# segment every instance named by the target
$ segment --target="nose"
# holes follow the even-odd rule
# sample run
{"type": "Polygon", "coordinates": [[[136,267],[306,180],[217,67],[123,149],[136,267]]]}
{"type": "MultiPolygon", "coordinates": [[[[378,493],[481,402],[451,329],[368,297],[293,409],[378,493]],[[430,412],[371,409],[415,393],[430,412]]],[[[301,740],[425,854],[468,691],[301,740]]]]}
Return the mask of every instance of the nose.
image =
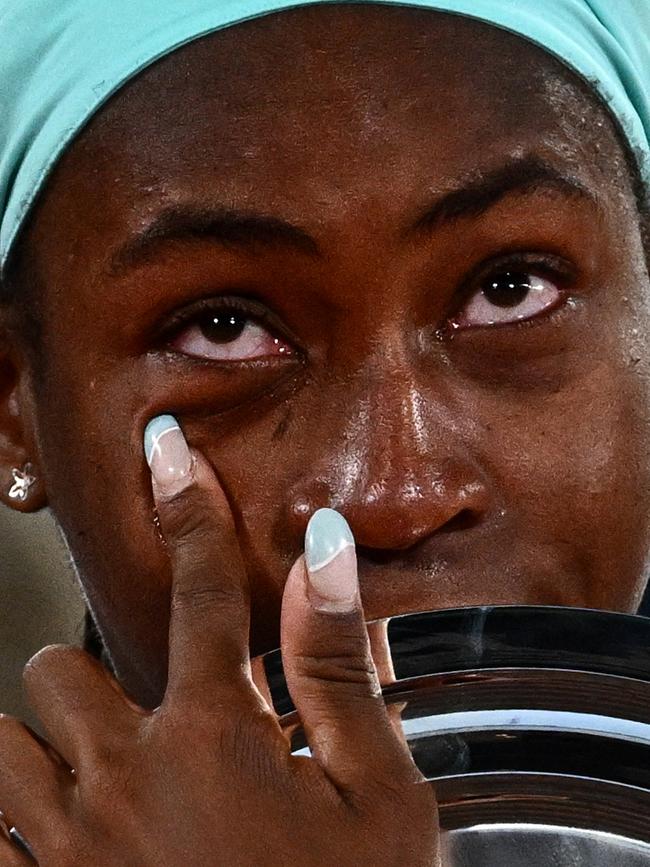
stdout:
{"type": "Polygon", "coordinates": [[[380,551],[408,549],[435,533],[466,529],[482,521],[489,510],[489,487],[483,472],[471,453],[462,426],[468,419],[457,419],[437,396],[422,389],[411,372],[384,370],[382,377],[375,377],[371,386],[365,377],[352,401],[349,393],[327,404],[339,407],[327,415],[338,423],[328,426],[327,447],[290,491],[290,521],[296,533],[303,534],[310,517],[317,509],[325,506],[336,509],[346,517],[353,531],[358,548],[369,556],[380,551]]]}
{"type": "Polygon", "coordinates": [[[368,496],[356,498],[338,507],[353,528],[358,547],[370,556],[373,550],[405,550],[437,532],[467,529],[480,521],[484,510],[484,490],[476,484],[465,483],[461,467],[448,465],[435,479],[424,479],[422,484],[413,483],[401,484],[391,482],[390,478],[383,478],[368,496]]]}

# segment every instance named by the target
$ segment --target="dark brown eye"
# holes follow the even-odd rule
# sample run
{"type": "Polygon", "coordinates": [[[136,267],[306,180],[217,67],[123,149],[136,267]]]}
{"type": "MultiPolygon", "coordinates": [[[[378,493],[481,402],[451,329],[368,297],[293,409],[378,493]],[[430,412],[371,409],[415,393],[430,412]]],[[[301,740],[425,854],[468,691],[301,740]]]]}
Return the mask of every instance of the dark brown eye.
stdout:
{"type": "Polygon", "coordinates": [[[207,339],[215,343],[229,343],[241,336],[249,320],[247,315],[237,311],[222,311],[224,312],[211,313],[204,316],[197,323],[203,336],[207,339]]]}
{"type": "Polygon", "coordinates": [[[508,324],[535,318],[559,305],[564,296],[562,290],[551,280],[532,273],[516,271],[505,271],[491,274],[469,298],[461,311],[452,323],[455,328],[460,329],[508,324]]]}
{"type": "Polygon", "coordinates": [[[490,277],[483,289],[485,299],[490,303],[498,307],[507,308],[515,307],[521,304],[532,290],[533,286],[531,275],[519,272],[506,272],[490,277]]]}
{"type": "Polygon", "coordinates": [[[276,337],[254,316],[242,310],[225,307],[221,309],[213,309],[200,313],[179,332],[170,343],[171,348],[186,355],[197,358],[219,361],[242,361],[274,356],[288,356],[292,354],[292,349],[287,343],[276,337]]]}

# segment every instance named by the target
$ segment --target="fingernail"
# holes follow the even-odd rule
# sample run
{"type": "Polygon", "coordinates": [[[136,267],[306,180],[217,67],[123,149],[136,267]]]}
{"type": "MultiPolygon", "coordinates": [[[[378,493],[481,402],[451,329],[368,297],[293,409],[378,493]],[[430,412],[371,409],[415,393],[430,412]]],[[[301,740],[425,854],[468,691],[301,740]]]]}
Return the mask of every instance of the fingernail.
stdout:
{"type": "Polygon", "coordinates": [[[161,415],[149,421],[144,434],[144,446],[146,458],[159,493],[165,496],[172,496],[187,487],[192,480],[192,456],[177,420],[171,415],[161,415]]]}
{"type": "Polygon", "coordinates": [[[356,605],[358,590],[357,563],[354,538],[348,523],[342,515],[333,509],[323,508],[316,511],[310,520],[306,530],[305,545],[305,559],[309,580],[309,596],[315,608],[321,610],[339,612],[351,611],[356,605]]]}

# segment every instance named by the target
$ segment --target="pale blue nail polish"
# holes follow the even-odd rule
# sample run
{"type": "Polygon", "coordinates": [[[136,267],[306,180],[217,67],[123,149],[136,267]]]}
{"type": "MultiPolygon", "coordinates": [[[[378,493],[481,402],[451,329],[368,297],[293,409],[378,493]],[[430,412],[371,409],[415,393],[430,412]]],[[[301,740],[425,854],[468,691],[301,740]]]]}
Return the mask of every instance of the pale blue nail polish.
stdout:
{"type": "Polygon", "coordinates": [[[329,563],[345,548],[355,544],[354,537],[347,521],[338,511],[328,508],[321,508],[314,513],[307,526],[305,538],[305,560],[309,572],[319,570],[329,563]]]}
{"type": "Polygon", "coordinates": [[[169,414],[165,414],[153,418],[147,425],[144,434],[144,449],[146,458],[149,465],[151,465],[152,456],[161,435],[171,430],[180,429],[179,424],[175,417],[169,414]]]}

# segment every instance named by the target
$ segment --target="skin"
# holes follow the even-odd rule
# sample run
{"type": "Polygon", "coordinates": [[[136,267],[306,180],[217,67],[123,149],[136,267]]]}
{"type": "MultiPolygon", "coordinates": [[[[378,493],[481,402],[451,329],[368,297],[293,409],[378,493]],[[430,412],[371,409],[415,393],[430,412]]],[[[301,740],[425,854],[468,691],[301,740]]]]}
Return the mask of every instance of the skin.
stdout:
{"type": "MultiPolygon", "coordinates": [[[[336,6],[292,10],[217,33],[166,57],[120,91],[73,144],[55,171],[27,232],[26,251],[43,284],[40,366],[14,331],[3,365],[1,465],[8,490],[13,467],[31,459],[39,478],[25,511],[49,505],[57,517],[123,688],[141,708],[155,708],[166,694],[172,561],[157,526],[141,435],[149,419],[163,412],[178,417],[188,441],[216,475],[229,505],[250,591],[252,655],[280,644],[280,609],[286,576],[302,551],[307,520],[326,505],[345,515],[355,535],[363,610],[368,621],[412,610],[490,603],[558,604],[635,611],[645,587],[650,539],[648,272],[630,174],[614,125],[572,74],[525,41],[477,22],[414,9],[336,6]],[[205,232],[150,245],[117,264],[117,250],[175,203],[203,209],[220,205],[291,221],[313,237],[298,250],[288,243],[219,244],[205,232]],[[162,334],[176,312],[220,296],[248,298],[252,314],[271,310],[270,330],[257,361],[214,361],[187,356],[198,345],[196,328],[162,334]],[[529,272],[555,302],[523,322],[492,325],[471,306],[495,274],[529,272]],[[490,178],[507,163],[519,185],[486,209],[463,214],[459,197],[427,230],[407,236],[404,228],[451,191],[490,178]]],[[[243,354],[256,341],[238,339],[243,354]]]]}
{"type": "MultiPolygon", "coordinates": [[[[286,676],[311,748],[311,757],[291,756],[290,741],[252,679],[248,643],[249,624],[245,571],[227,499],[205,457],[183,445],[185,456],[170,475],[165,439],[160,461],[152,463],[152,487],[174,574],[171,604],[169,678],[162,705],[149,713],[130,701],[112,676],[82,650],[63,646],[46,648],[25,667],[25,686],[50,738],[49,746],[14,719],[0,719],[0,799],[7,823],[20,829],[40,867],[151,865],[215,864],[248,867],[300,864],[310,867],[372,863],[392,867],[404,862],[423,867],[441,865],[435,795],[414,765],[409,750],[383,701],[362,609],[353,547],[347,547],[330,565],[307,575],[302,555],[288,574],[283,600],[282,634],[286,676]]],[[[32,860],[0,837],[0,862],[5,867],[26,867],[32,860]]]]}

